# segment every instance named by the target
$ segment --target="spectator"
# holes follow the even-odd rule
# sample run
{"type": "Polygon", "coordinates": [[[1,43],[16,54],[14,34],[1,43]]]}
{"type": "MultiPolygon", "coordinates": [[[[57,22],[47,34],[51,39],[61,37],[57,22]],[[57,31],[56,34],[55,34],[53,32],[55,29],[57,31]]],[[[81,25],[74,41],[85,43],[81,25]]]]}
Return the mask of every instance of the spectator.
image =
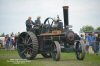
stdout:
{"type": "Polygon", "coordinates": [[[9,45],[10,49],[12,49],[14,45],[14,35],[11,34],[10,38],[10,42],[9,45]]]}
{"type": "Polygon", "coordinates": [[[10,38],[8,34],[5,36],[5,38],[4,43],[5,41],[5,49],[8,50],[9,50],[9,48],[10,38]]]}
{"type": "Polygon", "coordinates": [[[80,35],[81,39],[85,40],[84,39],[84,35],[82,34],[80,35]]]}
{"type": "Polygon", "coordinates": [[[89,47],[90,38],[90,34],[86,34],[86,38],[85,36],[86,42],[86,53],[88,51],[89,47]]]}
{"type": "Polygon", "coordinates": [[[14,49],[16,49],[17,41],[18,36],[16,35],[15,34],[14,41],[14,49]]]}
{"type": "Polygon", "coordinates": [[[100,39],[100,35],[98,33],[96,36],[96,46],[95,44],[96,48],[95,46],[96,50],[95,48],[95,53],[98,53],[100,48],[99,47],[100,39]]]}
{"type": "Polygon", "coordinates": [[[94,51],[95,53],[96,51],[96,37],[94,33],[92,33],[91,40],[91,45],[94,51]]]}

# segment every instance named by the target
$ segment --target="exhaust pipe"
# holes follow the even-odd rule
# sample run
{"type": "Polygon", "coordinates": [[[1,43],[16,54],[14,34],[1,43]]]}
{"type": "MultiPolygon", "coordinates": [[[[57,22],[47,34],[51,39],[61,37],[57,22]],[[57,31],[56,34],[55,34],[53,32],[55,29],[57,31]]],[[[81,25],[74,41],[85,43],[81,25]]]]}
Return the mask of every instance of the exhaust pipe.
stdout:
{"type": "Polygon", "coordinates": [[[68,10],[69,6],[63,6],[63,10],[64,22],[64,28],[69,28],[66,26],[69,26],[68,19],[68,10]]]}

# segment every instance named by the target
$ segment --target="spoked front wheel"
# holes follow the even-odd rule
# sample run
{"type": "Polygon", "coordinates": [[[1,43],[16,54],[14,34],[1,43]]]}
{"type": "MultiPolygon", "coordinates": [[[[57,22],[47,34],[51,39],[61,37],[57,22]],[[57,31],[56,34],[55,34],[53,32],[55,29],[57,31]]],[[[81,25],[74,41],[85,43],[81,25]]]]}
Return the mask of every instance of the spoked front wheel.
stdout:
{"type": "Polygon", "coordinates": [[[75,48],[76,50],[76,58],[79,60],[84,60],[86,52],[85,54],[85,45],[83,40],[80,41],[77,41],[76,44],[75,48]]]}
{"type": "Polygon", "coordinates": [[[60,60],[60,56],[61,50],[60,45],[58,41],[54,41],[52,45],[52,52],[51,52],[53,60],[58,61],[60,60]]]}

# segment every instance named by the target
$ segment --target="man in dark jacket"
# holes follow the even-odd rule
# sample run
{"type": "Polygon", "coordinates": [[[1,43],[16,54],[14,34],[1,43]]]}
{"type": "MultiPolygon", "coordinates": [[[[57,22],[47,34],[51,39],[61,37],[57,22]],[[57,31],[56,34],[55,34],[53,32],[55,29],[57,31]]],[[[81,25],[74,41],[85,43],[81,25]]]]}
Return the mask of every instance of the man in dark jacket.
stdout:
{"type": "Polygon", "coordinates": [[[27,31],[31,31],[32,29],[33,24],[34,26],[33,20],[32,22],[31,17],[28,17],[28,20],[26,20],[26,29],[27,31]]]}
{"type": "Polygon", "coordinates": [[[41,25],[41,19],[40,21],[41,17],[39,16],[38,16],[36,21],[35,19],[35,25],[41,25]]]}
{"type": "Polygon", "coordinates": [[[100,34],[96,34],[96,42],[95,49],[96,47],[95,51],[96,49],[95,53],[99,53],[100,45],[99,47],[100,43],[100,34]]]}

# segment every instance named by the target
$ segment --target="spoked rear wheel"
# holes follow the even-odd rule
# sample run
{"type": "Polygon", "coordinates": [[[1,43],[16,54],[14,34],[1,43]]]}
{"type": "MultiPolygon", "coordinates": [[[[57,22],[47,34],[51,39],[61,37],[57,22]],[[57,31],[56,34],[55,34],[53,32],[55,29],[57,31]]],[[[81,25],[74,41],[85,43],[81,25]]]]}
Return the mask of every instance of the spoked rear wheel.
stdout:
{"type": "Polygon", "coordinates": [[[61,50],[60,45],[58,41],[54,41],[54,43],[52,45],[52,52],[51,52],[53,60],[58,61],[60,60],[60,56],[61,50]]]}
{"type": "Polygon", "coordinates": [[[38,44],[37,37],[35,36],[36,35],[31,32],[23,32],[18,36],[17,45],[17,49],[20,57],[24,59],[30,59],[30,60],[35,58],[38,52],[38,44]]]}
{"type": "Polygon", "coordinates": [[[76,44],[76,48],[75,46],[76,50],[76,58],[79,60],[84,60],[85,56],[85,46],[83,40],[80,41],[79,40],[76,44]]]}

